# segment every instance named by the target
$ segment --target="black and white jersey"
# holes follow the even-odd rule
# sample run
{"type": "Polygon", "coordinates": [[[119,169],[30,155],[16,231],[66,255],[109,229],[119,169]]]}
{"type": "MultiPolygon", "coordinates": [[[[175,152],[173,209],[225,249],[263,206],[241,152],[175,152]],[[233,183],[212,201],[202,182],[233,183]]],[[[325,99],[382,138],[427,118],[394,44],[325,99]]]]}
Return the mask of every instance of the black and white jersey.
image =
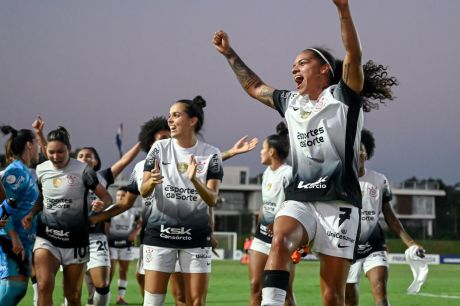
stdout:
{"type": "Polygon", "coordinates": [[[286,190],[286,200],[294,200],[303,202],[320,201],[344,201],[361,208],[361,198],[358,179],[358,156],[360,144],[360,138],[363,122],[362,99],[341,80],[337,85],[333,85],[324,90],[316,101],[311,101],[306,97],[302,96],[296,91],[286,91],[274,90],[273,99],[277,110],[286,119],[289,131],[291,153],[293,173],[293,180],[286,190]]]}
{"type": "Polygon", "coordinates": [[[378,223],[380,215],[382,211],[382,204],[391,201],[392,197],[392,193],[387,178],[382,174],[372,170],[365,169],[365,173],[359,180],[362,196],[361,225],[361,230],[358,245],[357,254],[357,258],[363,258],[373,252],[378,251],[385,250],[385,241],[383,233],[378,223]]]}
{"type": "Polygon", "coordinates": [[[210,246],[211,223],[208,205],[202,200],[193,184],[188,177],[188,166],[191,154],[195,157],[197,163],[196,178],[205,183],[211,179],[221,180],[223,176],[222,160],[218,149],[208,144],[198,141],[192,148],[181,148],[175,139],[165,139],[154,143],[145,161],[144,171],[150,171],[154,168],[155,160],[159,160],[160,171],[163,177],[163,182],[155,187],[151,207],[151,211],[148,218],[144,236],[144,244],[148,245],[175,248],[189,248],[210,246]]]}
{"type": "MultiPolygon", "coordinates": [[[[114,179],[113,174],[110,167],[106,169],[96,172],[99,181],[102,186],[107,189],[108,187],[114,183],[114,179]]],[[[101,222],[90,226],[90,234],[105,234],[104,222],[101,222]]],[[[87,202],[89,206],[89,212],[91,216],[95,213],[92,211],[92,207],[91,205],[93,201],[97,199],[97,197],[94,192],[90,190],[88,194],[88,197],[87,202]]]]}
{"type": "Polygon", "coordinates": [[[132,208],[118,215],[111,218],[110,221],[109,233],[108,238],[110,247],[120,248],[124,248],[132,246],[132,241],[129,241],[128,238],[130,234],[136,227],[136,222],[139,218],[135,208],[132,208]]]}
{"type": "Polygon", "coordinates": [[[255,237],[270,244],[273,236],[267,233],[267,226],[274,222],[275,216],[285,198],[284,190],[289,184],[292,178],[292,167],[286,164],[284,164],[274,171],[269,166],[264,172],[262,178],[262,198],[263,202],[262,211],[262,219],[256,231],[255,237]]]}
{"type": "Polygon", "coordinates": [[[99,182],[95,172],[85,164],[71,158],[65,168],[57,170],[49,160],[37,166],[37,174],[39,186],[43,196],[43,211],[38,219],[37,236],[41,237],[49,241],[58,247],[65,248],[83,247],[89,245],[89,226],[87,196],[88,190],[94,190],[99,182]]]}

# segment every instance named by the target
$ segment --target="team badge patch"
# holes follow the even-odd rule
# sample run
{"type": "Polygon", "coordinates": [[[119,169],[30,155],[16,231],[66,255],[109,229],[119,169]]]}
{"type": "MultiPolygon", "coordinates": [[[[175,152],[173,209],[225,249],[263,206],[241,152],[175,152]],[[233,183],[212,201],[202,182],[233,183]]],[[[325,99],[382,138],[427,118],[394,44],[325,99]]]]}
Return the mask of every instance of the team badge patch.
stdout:
{"type": "Polygon", "coordinates": [[[62,179],[58,178],[54,178],[53,181],[53,185],[55,188],[59,188],[62,184],[62,179]]]}
{"type": "Polygon", "coordinates": [[[177,165],[178,171],[182,173],[186,172],[188,168],[188,164],[184,162],[179,162],[177,165]]]}
{"type": "Polygon", "coordinates": [[[16,177],[13,175],[8,175],[6,178],[6,182],[9,184],[14,184],[16,180],[16,177]]]}

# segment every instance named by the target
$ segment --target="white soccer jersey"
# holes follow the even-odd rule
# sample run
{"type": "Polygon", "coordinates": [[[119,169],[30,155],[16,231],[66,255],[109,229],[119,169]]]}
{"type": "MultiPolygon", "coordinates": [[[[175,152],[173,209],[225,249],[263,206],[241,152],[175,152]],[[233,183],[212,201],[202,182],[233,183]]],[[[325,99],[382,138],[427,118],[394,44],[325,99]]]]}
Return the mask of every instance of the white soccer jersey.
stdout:
{"type": "Polygon", "coordinates": [[[384,175],[372,170],[365,169],[365,175],[359,178],[362,195],[361,226],[361,230],[358,244],[357,257],[362,258],[375,251],[380,251],[385,249],[385,242],[383,234],[378,222],[380,213],[382,212],[382,204],[391,201],[392,197],[392,193],[387,179],[384,175]]]}
{"type": "Polygon", "coordinates": [[[37,236],[41,237],[51,242],[55,246],[63,248],[71,248],[88,246],[89,226],[88,216],[87,193],[89,189],[94,190],[99,182],[95,172],[85,164],[71,158],[67,166],[61,170],[54,167],[51,161],[47,161],[37,166],[37,174],[39,186],[42,193],[43,201],[43,211],[38,219],[37,236]]]}
{"type": "Polygon", "coordinates": [[[181,148],[175,139],[165,139],[154,143],[145,161],[144,171],[150,171],[154,168],[155,160],[159,160],[160,171],[163,177],[163,182],[155,187],[150,213],[148,219],[144,237],[144,245],[178,248],[189,248],[210,246],[211,225],[208,205],[201,199],[195,187],[188,177],[188,166],[191,154],[195,157],[197,163],[196,178],[205,183],[210,179],[216,179],[221,180],[223,176],[222,162],[219,150],[211,145],[198,141],[192,148],[181,148]]]}
{"type": "Polygon", "coordinates": [[[120,248],[124,248],[132,246],[132,241],[128,241],[129,234],[132,232],[136,225],[137,215],[135,208],[132,208],[110,219],[110,225],[108,238],[110,247],[120,248]]]}
{"type": "Polygon", "coordinates": [[[273,237],[267,233],[267,226],[273,223],[277,212],[282,202],[284,201],[285,197],[284,189],[288,186],[292,178],[292,167],[288,165],[284,164],[274,171],[269,166],[264,172],[262,178],[262,198],[263,202],[262,213],[262,218],[261,222],[258,226],[255,237],[270,244],[273,237]]]}
{"type": "Polygon", "coordinates": [[[286,199],[304,202],[310,201],[345,201],[358,207],[362,206],[358,180],[358,157],[360,141],[360,136],[363,124],[362,99],[341,80],[339,84],[330,86],[321,93],[317,101],[310,101],[297,92],[274,90],[273,99],[277,110],[285,118],[288,123],[293,172],[293,180],[286,190],[286,199]]]}

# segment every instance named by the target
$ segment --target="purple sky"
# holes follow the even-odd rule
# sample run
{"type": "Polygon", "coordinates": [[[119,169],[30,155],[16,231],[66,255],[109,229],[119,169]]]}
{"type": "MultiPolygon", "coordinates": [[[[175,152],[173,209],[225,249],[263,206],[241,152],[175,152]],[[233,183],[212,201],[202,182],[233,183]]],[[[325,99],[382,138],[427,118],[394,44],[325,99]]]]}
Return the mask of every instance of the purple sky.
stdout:
{"type": "MultiPolygon", "coordinates": [[[[114,138],[118,124],[123,121],[125,129],[124,150],[135,143],[140,125],[154,115],[166,115],[174,100],[202,95],[208,102],[203,133],[206,141],[222,149],[227,148],[239,137],[246,134],[263,139],[275,131],[275,126],[281,119],[276,112],[249,98],[240,87],[223,57],[217,53],[211,43],[213,33],[220,28],[228,31],[233,46],[247,64],[269,84],[279,89],[292,89],[294,85],[289,72],[293,59],[300,50],[313,45],[329,47],[338,58],[343,56],[337,13],[332,1],[323,0],[297,1],[264,0],[252,1],[242,0],[222,1],[210,0],[180,1],[30,1],[4,0],[0,3],[0,124],[8,123],[17,128],[28,128],[37,114],[44,116],[47,131],[61,124],[70,129],[73,146],[96,146],[103,159],[103,166],[109,166],[118,158],[114,138]]],[[[395,91],[397,99],[379,110],[365,116],[365,126],[375,133],[377,144],[376,154],[368,166],[386,174],[393,184],[411,176],[440,178],[451,184],[460,181],[459,101],[455,92],[460,75],[460,17],[460,1],[410,0],[357,0],[351,2],[353,16],[362,41],[364,60],[372,59],[390,67],[392,73],[400,79],[400,86],[395,91]]],[[[260,145],[256,151],[233,159],[227,164],[250,166],[252,176],[264,170],[259,161],[260,145]]]]}

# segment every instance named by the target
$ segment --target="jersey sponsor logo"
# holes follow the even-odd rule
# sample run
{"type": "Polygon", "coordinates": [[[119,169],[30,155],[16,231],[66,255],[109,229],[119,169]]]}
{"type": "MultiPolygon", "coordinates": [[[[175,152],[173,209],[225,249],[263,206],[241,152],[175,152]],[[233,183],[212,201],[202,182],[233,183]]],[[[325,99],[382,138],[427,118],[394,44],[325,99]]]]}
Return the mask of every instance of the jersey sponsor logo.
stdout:
{"type": "Polygon", "coordinates": [[[308,183],[303,182],[305,181],[300,181],[297,187],[299,189],[326,189],[328,185],[324,184],[327,182],[328,176],[324,176],[326,177],[320,177],[316,182],[308,183]]]}
{"type": "Polygon", "coordinates": [[[60,230],[49,228],[47,225],[45,230],[47,235],[56,239],[64,241],[68,241],[70,238],[70,232],[67,232],[63,230],[60,230]]]}
{"type": "Polygon", "coordinates": [[[66,208],[64,209],[70,208],[70,204],[72,203],[72,199],[59,199],[45,198],[46,206],[47,209],[60,208],[66,208]]]}
{"type": "Polygon", "coordinates": [[[53,181],[53,185],[55,188],[59,188],[62,184],[62,179],[60,178],[54,178],[53,181]]]}
{"type": "Polygon", "coordinates": [[[371,221],[375,220],[375,218],[376,212],[374,211],[361,211],[361,220],[364,221],[371,221]]]}
{"type": "Polygon", "coordinates": [[[322,135],[325,131],[324,127],[318,127],[320,128],[313,129],[305,133],[303,132],[297,132],[296,137],[296,138],[301,142],[299,143],[301,147],[311,147],[325,142],[324,138],[322,135]]]}
{"type": "Polygon", "coordinates": [[[192,240],[191,234],[191,228],[186,229],[185,227],[175,228],[177,227],[165,227],[162,223],[160,230],[160,237],[162,238],[176,240],[192,240]]]}
{"type": "Polygon", "coordinates": [[[198,193],[196,189],[190,188],[183,188],[177,187],[170,185],[166,185],[164,189],[166,193],[166,195],[165,193],[166,198],[175,199],[186,201],[198,201],[198,193]]]}

